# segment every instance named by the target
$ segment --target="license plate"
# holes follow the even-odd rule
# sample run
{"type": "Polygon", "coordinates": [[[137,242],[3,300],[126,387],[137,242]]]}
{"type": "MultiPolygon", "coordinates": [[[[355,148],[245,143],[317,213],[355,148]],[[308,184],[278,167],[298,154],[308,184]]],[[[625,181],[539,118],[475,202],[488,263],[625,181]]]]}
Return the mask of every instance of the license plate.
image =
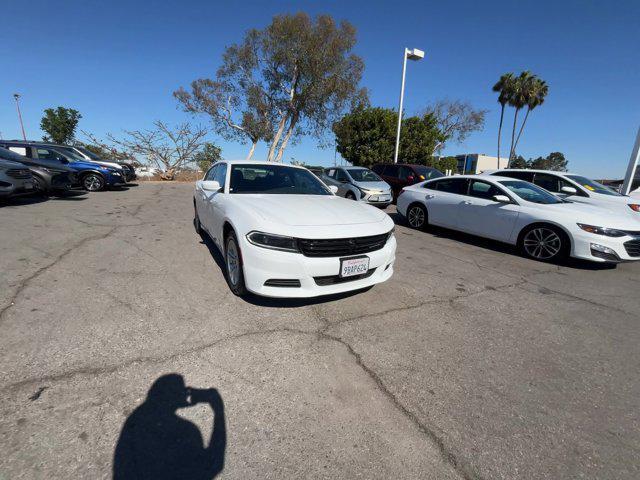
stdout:
{"type": "Polygon", "coordinates": [[[365,256],[356,257],[341,259],[340,262],[340,278],[348,277],[360,275],[367,273],[369,269],[369,257],[365,256]]]}
{"type": "Polygon", "coordinates": [[[24,187],[26,190],[30,190],[34,188],[34,186],[33,182],[24,182],[24,187]]]}
{"type": "Polygon", "coordinates": [[[391,199],[390,195],[383,195],[379,196],[379,201],[387,201],[391,199]]]}

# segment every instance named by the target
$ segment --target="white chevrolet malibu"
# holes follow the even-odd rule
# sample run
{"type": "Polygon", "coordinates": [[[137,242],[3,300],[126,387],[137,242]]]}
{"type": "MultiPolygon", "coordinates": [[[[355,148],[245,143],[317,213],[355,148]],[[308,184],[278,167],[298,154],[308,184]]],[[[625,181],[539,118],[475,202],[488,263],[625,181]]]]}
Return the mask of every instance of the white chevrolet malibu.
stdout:
{"type": "Polygon", "coordinates": [[[335,196],[332,190],[305,168],[266,162],[243,161],[222,161],[213,165],[196,185],[194,195],[194,224],[197,231],[204,230],[216,244],[224,256],[227,282],[235,295],[242,295],[248,291],[268,297],[310,297],[362,289],[387,280],[392,276],[396,245],[393,222],[387,214],[374,207],[335,196]]]}
{"type": "Polygon", "coordinates": [[[526,256],[544,261],[552,261],[564,256],[569,256],[597,262],[615,262],[640,260],[640,220],[634,215],[564,200],[529,182],[512,178],[489,175],[462,175],[436,179],[404,188],[396,203],[398,211],[412,228],[421,228],[429,224],[440,226],[517,245],[526,256]]]}

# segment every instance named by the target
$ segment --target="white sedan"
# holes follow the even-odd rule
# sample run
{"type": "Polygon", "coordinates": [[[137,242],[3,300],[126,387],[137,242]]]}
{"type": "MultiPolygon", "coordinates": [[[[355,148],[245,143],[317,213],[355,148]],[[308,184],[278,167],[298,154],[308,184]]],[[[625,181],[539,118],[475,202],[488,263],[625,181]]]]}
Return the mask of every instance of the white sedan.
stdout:
{"type": "Polygon", "coordinates": [[[197,231],[204,230],[216,244],[224,256],[227,282],[237,296],[249,291],[259,295],[274,297],[310,297],[362,289],[387,280],[392,276],[396,245],[393,222],[387,214],[373,207],[335,196],[332,190],[305,168],[266,162],[240,161],[222,161],[213,165],[196,185],[194,195],[194,224],[197,231]]]}
{"type": "Polygon", "coordinates": [[[463,175],[436,179],[404,188],[397,202],[397,209],[412,228],[422,228],[428,224],[440,226],[517,245],[526,256],[544,261],[557,260],[565,255],[597,262],[614,262],[640,260],[640,221],[635,216],[587,205],[565,201],[543,189],[526,181],[490,175],[463,175]]]}

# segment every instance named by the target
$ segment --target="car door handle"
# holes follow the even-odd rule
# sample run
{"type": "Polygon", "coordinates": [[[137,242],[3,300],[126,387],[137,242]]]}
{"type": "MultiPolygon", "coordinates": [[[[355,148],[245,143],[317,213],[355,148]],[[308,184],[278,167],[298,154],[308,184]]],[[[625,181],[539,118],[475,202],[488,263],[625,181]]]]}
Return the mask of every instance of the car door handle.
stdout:
{"type": "Polygon", "coordinates": [[[465,205],[472,205],[472,202],[468,201],[463,201],[462,203],[465,205]]]}
{"type": "Polygon", "coordinates": [[[426,196],[425,194],[425,199],[431,199],[435,198],[435,195],[431,194],[427,194],[426,196]]]}

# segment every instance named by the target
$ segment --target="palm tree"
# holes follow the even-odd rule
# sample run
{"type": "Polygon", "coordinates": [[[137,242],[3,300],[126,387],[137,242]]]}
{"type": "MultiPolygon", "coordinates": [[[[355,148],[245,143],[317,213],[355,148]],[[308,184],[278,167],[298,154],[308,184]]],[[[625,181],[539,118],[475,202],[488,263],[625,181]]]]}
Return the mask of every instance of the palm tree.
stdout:
{"type": "Polygon", "coordinates": [[[516,149],[530,112],[537,107],[543,104],[548,93],[548,86],[545,81],[535,76],[530,79],[530,84],[526,87],[527,93],[527,110],[522,124],[513,147],[512,157],[515,157],[516,149]]]}
{"type": "Polygon", "coordinates": [[[497,83],[493,86],[492,90],[495,92],[499,92],[498,101],[501,105],[501,112],[498,135],[498,144],[497,148],[498,164],[497,168],[500,169],[500,153],[501,131],[503,123],[504,113],[505,108],[508,103],[513,92],[514,81],[514,77],[513,73],[507,73],[502,75],[497,83]]]}
{"type": "Polygon", "coordinates": [[[513,92],[509,100],[509,105],[515,108],[514,118],[512,130],[510,153],[507,168],[508,168],[513,156],[518,113],[523,108],[528,104],[529,92],[534,76],[528,71],[524,71],[514,80],[513,92]]]}

